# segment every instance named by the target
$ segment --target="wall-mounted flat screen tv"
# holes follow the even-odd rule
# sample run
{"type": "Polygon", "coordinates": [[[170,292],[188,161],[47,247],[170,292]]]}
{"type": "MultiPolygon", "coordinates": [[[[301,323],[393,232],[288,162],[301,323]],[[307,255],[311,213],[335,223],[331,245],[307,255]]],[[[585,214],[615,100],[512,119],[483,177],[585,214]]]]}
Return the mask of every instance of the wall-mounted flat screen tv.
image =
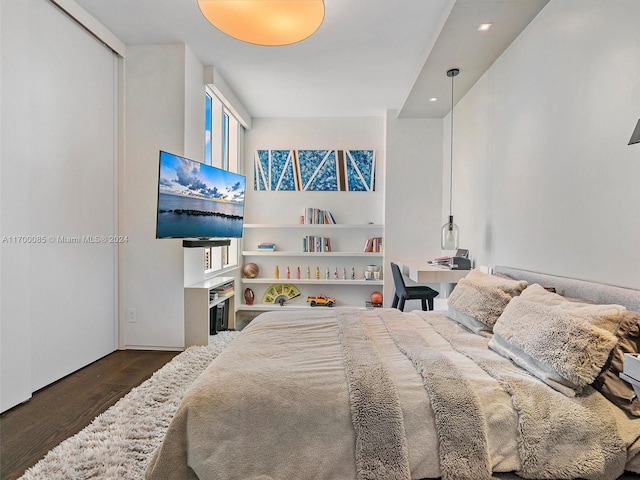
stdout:
{"type": "Polygon", "coordinates": [[[205,164],[160,150],[159,163],[156,238],[207,239],[225,239],[242,237],[246,177],[242,175],[205,164]]]}

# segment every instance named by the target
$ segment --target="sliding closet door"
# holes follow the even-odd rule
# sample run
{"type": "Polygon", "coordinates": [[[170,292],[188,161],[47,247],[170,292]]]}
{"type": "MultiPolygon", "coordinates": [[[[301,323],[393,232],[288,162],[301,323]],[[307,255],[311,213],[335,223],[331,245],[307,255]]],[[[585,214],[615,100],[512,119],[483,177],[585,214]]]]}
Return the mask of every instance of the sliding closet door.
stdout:
{"type": "MultiPolygon", "coordinates": [[[[20,366],[30,377],[31,391],[36,390],[116,349],[116,318],[117,238],[116,170],[117,140],[117,59],[113,53],[48,0],[3,1],[2,14],[3,58],[10,40],[13,57],[2,64],[3,98],[13,96],[10,106],[2,105],[2,187],[3,235],[25,235],[28,239],[26,244],[3,245],[2,299],[3,305],[3,348],[9,340],[4,333],[21,330],[16,340],[24,343],[24,330],[6,315],[14,313],[18,322],[28,317],[30,361],[29,369],[20,366]],[[22,259],[20,263],[10,261],[12,254],[22,259]],[[12,271],[4,272],[4,260],[12,271]],[[11,217],[3,221],[9,208],[11,217]]],[[[3,373],[7,367],[3,356],[3,373]]]]}

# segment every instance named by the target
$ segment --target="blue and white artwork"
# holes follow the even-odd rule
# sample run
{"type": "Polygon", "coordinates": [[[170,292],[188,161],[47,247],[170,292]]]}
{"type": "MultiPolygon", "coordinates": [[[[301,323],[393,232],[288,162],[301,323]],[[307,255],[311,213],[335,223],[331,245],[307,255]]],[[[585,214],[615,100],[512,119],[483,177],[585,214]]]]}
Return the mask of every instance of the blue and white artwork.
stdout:
{"type": "Polygon", "coordinates": [[[254,162],[254,190],[267,191],[375,191],[375,152],[371,150],[256,150],[254,162]]]}

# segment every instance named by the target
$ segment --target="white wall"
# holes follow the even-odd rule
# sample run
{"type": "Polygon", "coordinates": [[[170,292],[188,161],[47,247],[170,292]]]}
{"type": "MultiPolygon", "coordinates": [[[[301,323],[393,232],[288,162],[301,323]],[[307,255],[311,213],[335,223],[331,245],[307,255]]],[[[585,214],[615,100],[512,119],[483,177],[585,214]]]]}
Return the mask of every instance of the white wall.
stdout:
{"type": "MultiPolygon", "coordinates": [[[[388,111],[386,119],[386,141],[387,145],[386,168],[385,215],[385,275],[388,280],[385,284],[385,292],[386,305],[390,307],[394,289],[389,262],[415,266],[426,265],[427,260],[440,255],[440,228],[443,222],[441,218],[442,174],[442,121],[438,119],[398,119],[396,111],[388,111]]],[[[421,308],[419,301],[408,301],[405,310],[421,308]]],[[[432,285],[437,291],[440,285],[432,285]]]]}
{"type": "Polygon", "coordinates": [[[245,134],[244,155],[244,172],[247,176],[247,182],[245,223],[296,223],[305,206],[317,207],[340,213],[337,220],[341,223],[383,223],[385,182],[384,175],[385,156],[384,139],[384,121],[382,117],[351,118],[303,118],[253,119],[252,128],[245,134]],[[327,149],[374,149],[376,153],[377,170],[376,175],[376,190],[372,192],[254,192],[253,175],[253,160],[256,149],[327,149]]]}
{"type": "Polygon", "coordinates": [[[155,239],[155,224],[159,149],[201,161],[204,156],[204,68],[185,45],[128,46],[126,64],[126,147],[123,167],[125,171],[120,216],[123,233],[130,239],[122,248],[120,260],[120,324],[125,333],[121,347],[140,348],[180,349],[184,347],[184,254],[181,240],[155,239]],[[137,322],[131,324],[127,319],[127,309],[136,309],[137,322]]]}
{"type": "Polygon", "coordinates": [[[626,146],[640,114],[640,27],[640,3],[635,0],[604,2],[597,0],[552,0],[455,108],[454,213],[461,230],[461,243],[470,250],[478,264],[501,264],[640,289],[640,216],[640,147],[626,146]]]}

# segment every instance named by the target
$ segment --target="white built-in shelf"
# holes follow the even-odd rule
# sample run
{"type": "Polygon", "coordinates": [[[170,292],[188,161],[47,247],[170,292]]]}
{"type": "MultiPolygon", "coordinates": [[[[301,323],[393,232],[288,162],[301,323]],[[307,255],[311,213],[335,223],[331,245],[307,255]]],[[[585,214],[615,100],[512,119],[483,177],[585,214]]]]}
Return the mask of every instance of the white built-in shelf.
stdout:
{"type": "Polygon", "coordinates": [[[197,283],[189,285],[184,287],[185,336],[185,347],[196,345],[207,345],[209,336],[210,318],[211,310],[219,304],[228,300],[229,306],[228,328],[233,329],[235,326],[235,294],[233,290],[225,295],[219,295],[218,298],[211,299],[212,289],[228,283],[232,283],[235,289],[235,277],[213,277],[197,283]]]}
{"type": "Polygon", "coordinates": [[[307,256],[321,256],[350,257],[382,257],[385,255],[381,252],[346,252],[342,251],[320,252],[285,251],[277,251],[260,250],[256,251],[243,251],[242,256],[284,256],[291,257],[296,256],[300,257],[307,256]]]}
{"type": "Polygon", "coordinates": [[[269,284],[278,283],[301,284],[330,285],[382,285],[384,284],[383,280],[370,280],[358,279],[354,280],[348,279],[323,279],[325,278],[317,279],[313,278],[309,279],[305,278],[301,279],[293,278],[285,279],[287,278],[241,278],[243,284],[269,284]]]}
{"type": "Polygon", "coordinates": [[[226,295],[219,295],[217,299],[210,300],[209,304],[209,308],[211,308],[225,301],[225,300],[234,296],[234,292],[231,293],[226,295]]]}
{"type": "Polygon", "coordinates": [[[283,309],[294,310],[331,307],[312,307],[304,301],[308,295],[321,291],[337,298],[339,304],[332,308],[348,307],[363,308],[372,291],[383,291],[384,280],[364,280],[367,266],[373,264],[380,265],[384,264],[384,252],[367,252],[361,251],[370,238],[384,237],[384,225],[375,223],[302,224],[298,223],[244,223],[244,242],[246,250],[242,251],[243,263],[252,262],[258,263],[263,277],[239,279],[240,289],[244,290],[249,287],[254,290],[256,300],[261,299],[262,292],[272,284],[285,283],[296,285],[301,291],[301,296],[286,302],[285,306],[257,303],[251,306],[237,301],[237,310],[263,311],[283,309]],[[330,237],[333,251],[325,252],[304,252],[301,241],[295,238],[307,236],[330,237]],[[276,243],[278,250],[261,250],[255,247],[265,241],[276,243]],[[316,267],[321,269],[321,278],[306,278],[305,272],[308,266],[314,275],[316,267]],[[353,268],[358,279],[342,279],[343,267],[350,274],[353,268]],[[303,269],[302,278],[293,278],[296,265],[303,269]],[[286,278],[285,270],[287,265],[291,268],[291,278],[286,278]],[[332,276],[337,265],[340,274],[338,279],[332,276]],[[280,278],[272,277],[279,264],[280,278]],[[330,268],[331,277],[327,279],[325,275],[325,268],[330,268]]]}
{"type": "Polygon", "coordinates": [[[248,305],[244,304],[238,305],[237,310],[250,311],[264,311],[287,310],[303,310],[310,309],[319,310],[347,308],[360,308],[364,309],[366,307],[340,305],[332,307],[320,306],[311,307],[310,305],[300,304],[286,304],[282,306],[278,304],[273,304],[255,303],[252,305],[248,305]]]}

